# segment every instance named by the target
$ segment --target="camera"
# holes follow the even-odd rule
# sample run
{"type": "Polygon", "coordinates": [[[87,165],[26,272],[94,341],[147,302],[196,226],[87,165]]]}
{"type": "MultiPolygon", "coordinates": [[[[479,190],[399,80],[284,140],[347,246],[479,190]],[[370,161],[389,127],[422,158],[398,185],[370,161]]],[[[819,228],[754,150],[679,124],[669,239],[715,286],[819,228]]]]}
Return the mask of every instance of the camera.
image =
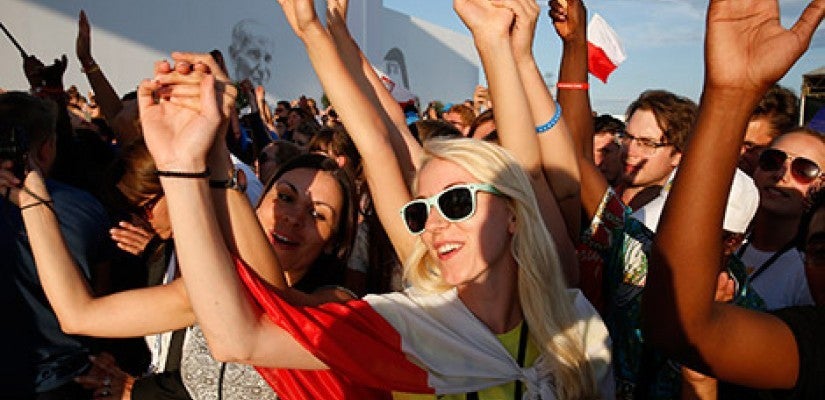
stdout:
{"type": "Polygon", "coordinates": [[[16,125],[11,125],[0,123],[0,160],[11,160],[13,163],[13,174],[22,182],[24,179],[27,166],[27,161],[29,146],[28,136],[27,132],[23,127],[16,125]]]}

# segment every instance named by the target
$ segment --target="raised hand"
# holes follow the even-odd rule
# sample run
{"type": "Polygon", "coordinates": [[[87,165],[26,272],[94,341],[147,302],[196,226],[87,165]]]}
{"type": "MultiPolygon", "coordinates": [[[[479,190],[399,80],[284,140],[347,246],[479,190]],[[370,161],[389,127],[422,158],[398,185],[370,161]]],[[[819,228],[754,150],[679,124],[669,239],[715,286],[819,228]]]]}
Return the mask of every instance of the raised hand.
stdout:
{"type": "Polygon", "coordinates": [[[705,41],[706,73],[706,84],[710,87],[756,90],[762,91],[782,77],[809,46],[812,35],[822,20],[825,13],[825,0],[814,0],[806,8],[801,16],[789,30],[781,26],[778,1],[750,0],[712,0],[709,5],[707,19],[707,32],[705,41]]]}
{"type": "Polygon", "coordinates": [[[511,29],[511,44],[513,48],[514,55],[517,59],[521,58],[532,57],[532,47],[535,34],[536,24],[540,14],[540,8],[538,4],[535,0],[508,0],[501,2],[501,5],[506,7],[514,13],[515,17],[511,29]]]}
{"type": "MultiPolygon", "coordinates": [[[[222,119],[215,93],[215,79],[213,75],[194,70],[190,75],[202,77],[199,84],[199,110],[193,110],[174,101],[174,93],[175,85],[163,84],[158,80],[143,80],[138,89],[138,102],[141,121],[147,146],[153,156],[158,169],[177,171],[196,172],[203,169],[208,152],[213,143],[222,119]]],[[[187,63],[179,63],[175,70],[190,68],[187,63]]],[[[164,78],[163,74],[157,78],[164,78]]]]}
{"type": "Polygon", "coordinates": [[[552,20],[557,33],[563,41],[586,40],[586,26],[587,12],[582,0],[568,0],[563,2],[559,0],[551,0],[548,2],[550,9],[548,13],[552,20]]]}
{"type": "Polygon", "coordinates": [[[314,1],[310,0],[278,0],[291,27],[296,35],[303,41],[310,28],[323,28],[317,15],[314,6],[314,1]]]}
{"type": "Polygon", "coordinates": [[[93,63],[94,61],[91,54],[91,29],[85,12],[81,10],[79,15],[78,26],[78,33],[76,41],[76,54],[82,66],[87,66],[93,63]]]}
{"type": "Polygon", "coordinates": [[[44,65],[35,55],[30,55],[24,59],[23,67],[24,73],[32,89],[38,88],[44,85],[42,74],[43,69],[44,65]]]}
{"type": "Polygon", "coordinates": [[[513,12],[509,9],[505,7],[494,5],[490,0],[454,0],[452,6],[465,25],[473,34],[477,41],[482,38],[481,34],[484,33],[497,36],[508,36],[510,28],[514,18],[513,12]]]}
{"type": "Polygon", "coordinates": [[[53,64],[43,68],[41,72],[42,78],[46,86],[63,88],[63,76],[66,70],[68,63],[67,55],[63,54],[60,59],[55,59],[53,64]]]}

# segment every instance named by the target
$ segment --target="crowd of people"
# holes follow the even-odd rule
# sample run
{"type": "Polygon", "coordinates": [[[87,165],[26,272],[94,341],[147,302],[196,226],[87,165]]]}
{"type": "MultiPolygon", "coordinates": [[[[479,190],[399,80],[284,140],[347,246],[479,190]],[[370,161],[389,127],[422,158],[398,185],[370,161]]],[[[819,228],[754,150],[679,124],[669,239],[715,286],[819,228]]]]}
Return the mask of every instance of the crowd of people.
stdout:
{"type": "Polygon", "coordinates": [[[317,17],[312,0],[278,0],[288,22],[303,45],[331,106],[306,97],[269,104],[260,82],[233,82],[221,53],[174,53],[132,92],[119,96],[93,57],[91,23],[80,11],[76,55],[93,90],[86,96],[63,82],[67,56],[47,65],[28,55],[22,68],[31,88],[0,93],[0,245],[4,261],[2,295],[12,327],[2,330],[8,360],[0,369],[0,397],[18,399],[662,399],[825,398],[825,244],[825,134],[799,125],[799,99],[776,83],[806,50],[825,13],[825,0],[812,0],[791,28],[781,27],[777,0],[709,0],[705,41],[705,81],[699,102],[666,90],[646,90],[628,105],[624,120],[594,112],[589,101],[586,8],[581,0],[549,0],[549,16],[563,47],[556,97],[549,91],[532,54],[540,7],[534,0],[453,0],[455,11],[472,34],[489,87],[478,87],[470,100],[447,106],[435,99],[422,111],[413,103],[397,103],[349,33],[346,0],[328,0],[325,24],[317,17]]]}

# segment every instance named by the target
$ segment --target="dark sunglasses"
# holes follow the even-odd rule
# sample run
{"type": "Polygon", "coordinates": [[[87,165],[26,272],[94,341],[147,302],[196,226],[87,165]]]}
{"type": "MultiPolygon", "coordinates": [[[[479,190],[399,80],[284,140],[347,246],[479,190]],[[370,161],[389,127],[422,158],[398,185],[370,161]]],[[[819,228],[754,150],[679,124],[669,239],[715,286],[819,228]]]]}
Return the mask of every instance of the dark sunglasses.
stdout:
{"type": "Polygon", "coordinates": [[[792,176],[800,183],[807,184],[822,176],[822,170],[815,162],[807,158],[790,156],[781,150],[770,148],[763,151],[759,158],[759,168],[764,171],[769,172],[775,172],[782,168],[787,160],[790,160],[790,171],[792,176]]]}
{"type": "Polygon", "coordinates": [[[415,236],[424,232],[431,206],[435,206],[441,215],[450,222],[461,222],[471,217],[475,213],[477,204],[476,192],[481,191],[497,195],[504,195],[491,184],[483,183],[457,185],[450,187],[428,198],[412,200],[402,207],[400,213],[409,232],[415,236]]]}

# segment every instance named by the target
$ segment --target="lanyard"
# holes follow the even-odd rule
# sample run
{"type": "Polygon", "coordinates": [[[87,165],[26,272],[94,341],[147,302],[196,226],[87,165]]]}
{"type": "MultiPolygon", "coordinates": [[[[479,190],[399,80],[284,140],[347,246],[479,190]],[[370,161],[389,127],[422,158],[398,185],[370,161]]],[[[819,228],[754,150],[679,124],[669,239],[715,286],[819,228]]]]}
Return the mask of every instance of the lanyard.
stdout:
{"type": "MultiPolygon", "coordinates": [[[[518,365],[523,368],[526,355],[526,348],[528,336],[528,328],[527,321],[523,320],[519,338],[519,343],[517,359],[518,365]]],[[[514,400],[519,400],[522,396],[522,384],[521,380],[515,380],[514,396],[514,400]]],[[[471,392],[466,394],[466,400],[478,400],[479,398],[477,392],[471,392]]]]}
{"type": "MultiPolygon", "coordinates": [[[[794,241],[792,240],[786,244],[778,251],[774,253],[757,268],[748,278],[751,283],[766,270],[775,263],[776,260],[792,248],[794,247],[794,241]]],[[[735,255],[741,259],[750,243],[751,242],[747,242],[740,247],[735,255]]]]}

